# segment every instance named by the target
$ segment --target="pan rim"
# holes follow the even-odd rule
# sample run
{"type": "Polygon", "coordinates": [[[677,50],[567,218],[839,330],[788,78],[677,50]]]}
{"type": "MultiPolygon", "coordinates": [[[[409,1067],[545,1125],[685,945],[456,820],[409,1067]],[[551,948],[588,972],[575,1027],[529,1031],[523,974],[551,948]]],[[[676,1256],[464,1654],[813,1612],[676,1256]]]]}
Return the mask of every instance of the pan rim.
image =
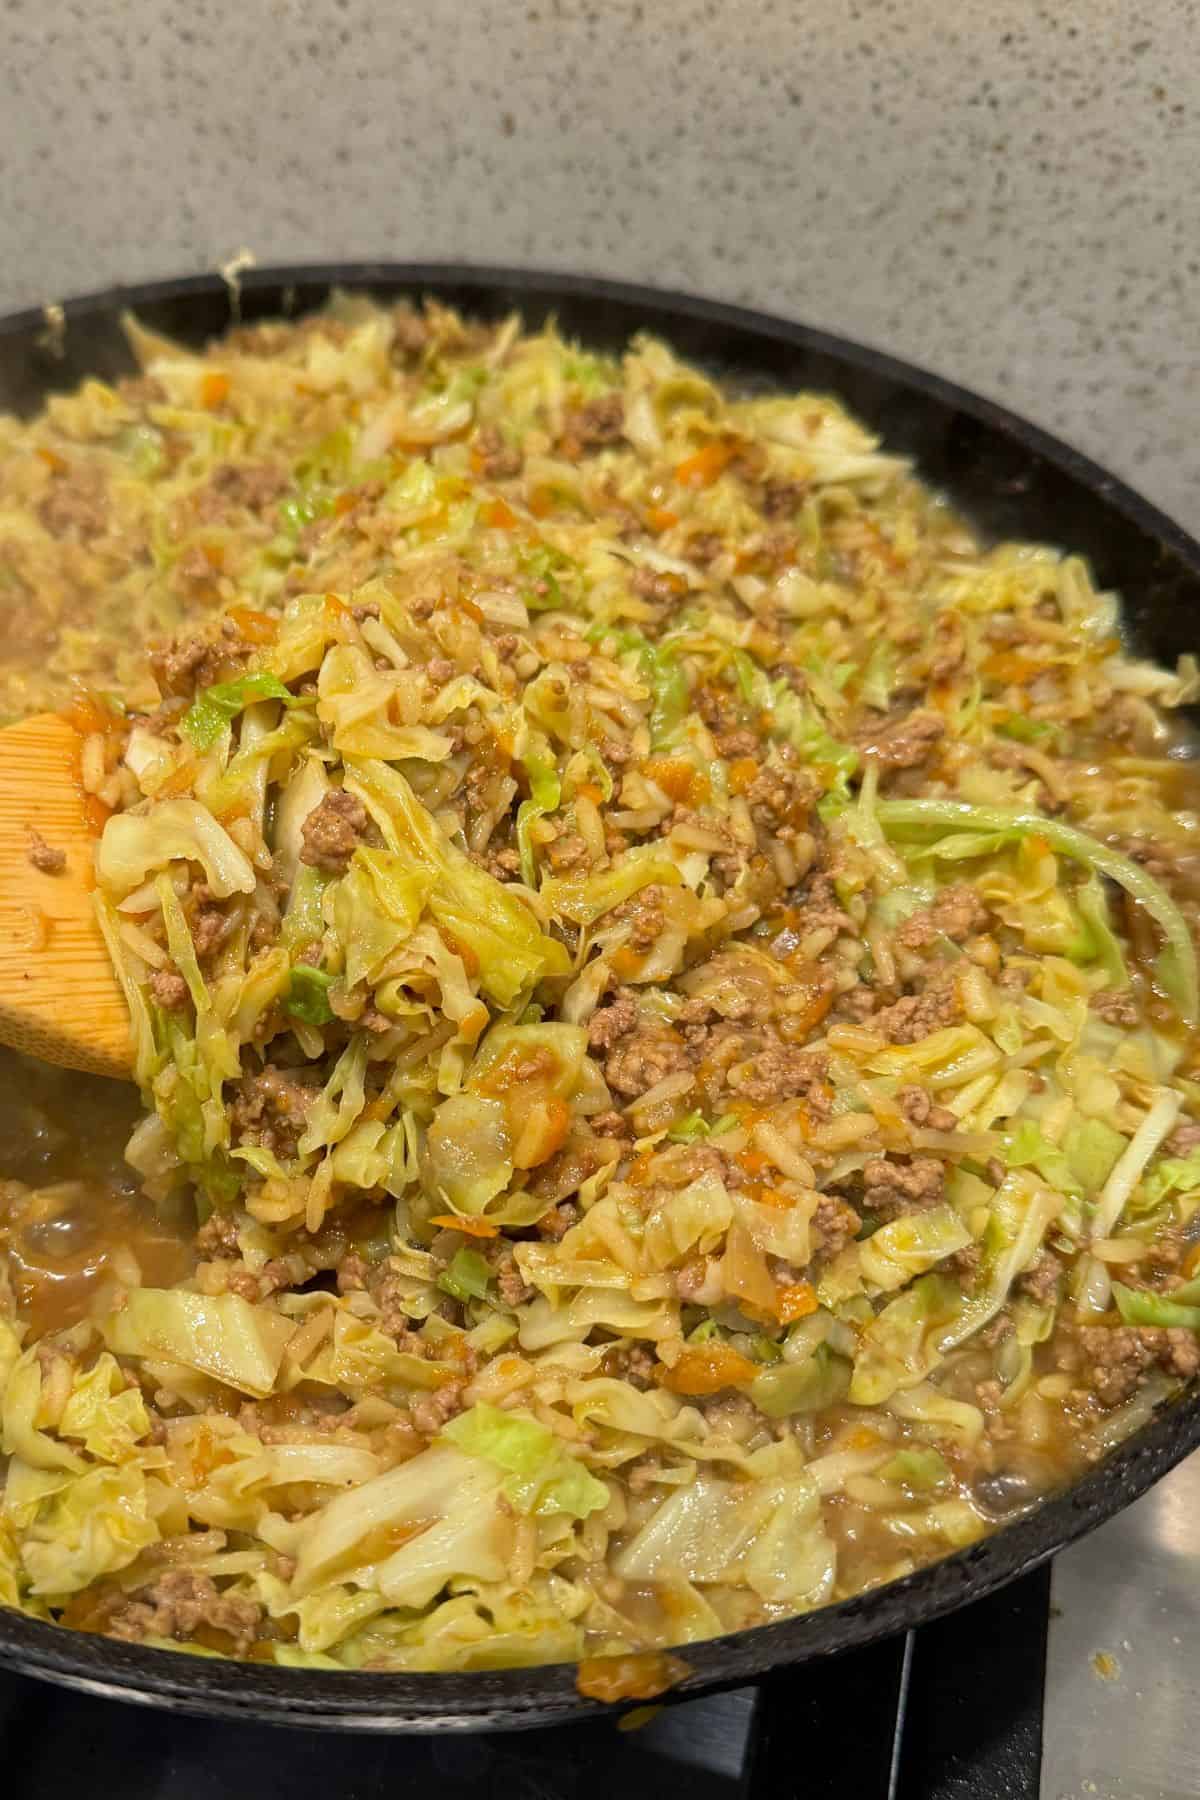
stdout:
{"type": "MultiPolygon", "coordinates": [[[[573,1665],[546,1665],[493,1672],[400,1674],[318,1671],[219,1661],[117,1642],[0,1610],[0,1665],[97,1695],[231,1720],[359,1731],[409,1731],[519,1729],[614,1714],[614,1708],[583,1700],[575,1690],[573,1665]]],[[[1174,1398],[1150,1422],[1079,1481],[977,1543],[885,1586],[779,1624],[742,1631],[685,1647],[691,1674],[669,1697],[674,1701],[750,1681],[773,1668],[859,1648],[982,1597],[1033,1568],[1137,1498],[1200,1443],[1200,1397],[1191,1389],[1174,1398]]],[[[886,380],[967,417],[1046,462],[1166,549],[1200,581],[1200,544],[1166,514],[1082,453],[1000,404],[889,353],[778,315],[653,286],[570,273],[447,262],[348,261],[255,268],[240,276],[241,292],[263,295],[320,286],[413,293],[474,289],[482,300],[506,291],[530,299],[591,300],[706,324],[786,348],[813,353],[886,380]]],[[[65,329],[130,308],[230,293],[228,281],[212,273],[99,290],[61,303],[65,329]]],[[[0,343],[45,332],[46,309],[33,306],[0,317],[0,343]]]]}

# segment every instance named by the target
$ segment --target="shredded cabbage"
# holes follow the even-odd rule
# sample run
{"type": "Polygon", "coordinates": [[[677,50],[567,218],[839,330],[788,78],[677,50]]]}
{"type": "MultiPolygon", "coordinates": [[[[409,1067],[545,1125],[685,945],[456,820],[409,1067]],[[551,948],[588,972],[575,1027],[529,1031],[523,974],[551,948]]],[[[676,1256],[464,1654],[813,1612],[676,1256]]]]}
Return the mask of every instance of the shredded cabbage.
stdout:
{"type": "Polygon", "coordinates": [[[37,420],[0,426],[0,536],[48,666],[0,673],[9,710],[69,702],[97,820],[97,917],[126,999],[142,1103],[122,1172],[85,1086],[58,1109],[26,1071],[37,1144],[18,1132],[0,1174],[0,1603],[207,1655],[215,1645],[287,1668],[462,1671],[662,1651],[862,1592],[973,1541],[988,1527],[974,1494],[999,1457],[1045,1490],[1142,1423],[1191,1366],[1200,1281],[1176,1255],[1200,1203],[1192,891],[1198,807],[1161,709],[1195,696],[1196,668],[1157,672],[1114,649],[1119,613],[1079,559],[1031,545],[984,546],[827,396],[730,396],[649,337],[600,358],[558,336],[337,296],[323,317],[245,332],[198,355],[133,328],[148,383],[59,395],[37,420]],[[188,631],[134,666],[145,639],[188,631]]]}
{"type": "Polygon", "coordinates": [[[503,1493],[519,1512],[548,1516],[561,1513],[582,1519],[608,1503],[608,1489],[581,1462],[570,1456],[553,1433],[534,1419],[480,1402],[446,1426],[444,1436],[467,1454],[485,1459],[504,1471],[503,1493]]]}
{"type": "Polygon", "coordinates": [[[1135,862],[1078,829],[1040,814],[1007,812],[1002,809],[950,801],[920,799],[881,802],[876,812],[882,826],[896,831],[934,828],[994,833],[1003,841],[1017,841],[1030,836],[1042,839],[1054,851],[1079,862],[1118,884],[1147,911],[1162,933],[1165,946],[1157,964],[1160,980],[1189,1026],[1195,1026],[1200,1015],[1200,991],[1194,942],[1183,915],[1160,884],[1135,862]]]}

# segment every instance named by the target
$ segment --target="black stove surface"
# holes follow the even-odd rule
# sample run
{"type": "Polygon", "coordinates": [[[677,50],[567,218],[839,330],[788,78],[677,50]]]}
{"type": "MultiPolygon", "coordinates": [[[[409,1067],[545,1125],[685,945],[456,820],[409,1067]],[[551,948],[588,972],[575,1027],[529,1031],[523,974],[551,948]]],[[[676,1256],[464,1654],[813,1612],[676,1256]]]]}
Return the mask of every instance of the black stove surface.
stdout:
{"type": "Polygon", "coordinates": [[[0,1671],[0,1757],[21,1800],[79,1800],[80,1791],[127,1800],[217,1800],[279,1793],[289,1800],[373,1800],[397,1783],[442,1800],[637,1800],[686,1787],[689,1800],[969,1800],[1038,1800],[1049,1571],[1045,1569],[970,1608],[888,1643],[793,1672],[784,1670],[754,1686],[665,1709],[635,1731],[604,1722],[502,1735],[396,1737],[303,1732],[209,1721],[95,1699],[0,1671]]]}

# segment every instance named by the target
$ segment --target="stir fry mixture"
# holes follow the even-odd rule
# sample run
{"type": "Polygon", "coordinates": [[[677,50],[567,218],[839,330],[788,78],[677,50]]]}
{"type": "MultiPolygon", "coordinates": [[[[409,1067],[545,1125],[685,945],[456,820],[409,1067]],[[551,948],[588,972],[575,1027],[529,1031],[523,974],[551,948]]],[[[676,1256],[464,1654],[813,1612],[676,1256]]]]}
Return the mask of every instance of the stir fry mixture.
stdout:
{"type": "Polygon", "coordinates": [[[1196,695],[1195,670],[1163,673],[1122,652],[1115,605],[1076,559],[1029,545],[987,547],[831,399],[730,395],[649,339],[609,361],[543,332],[347,302],[308,322],[251,327],[196,355],[131,328],[143,376],[54,399],[39,419],[0,427],[0,577],[18,633],[4,678],[9,711],[66,699],[72,671],[91,683],[73,707],[97,819],[97,910],[129,1004],[142,1107],[122,1163],[104,1129],[117,1090],[12,1069],[0,1216],[0,1378],[6,1478],[0,1515],[0,1599],[29,1613],[128,1640],[305,1667],[452,1670],[659,1651],[852,1596],[971,1543],[1096,1461],[1200,1367],[1196,781],[1162,710],[1196,695]],[[182,617],[188,631],[136,661],[138,632],[182,617]]]}

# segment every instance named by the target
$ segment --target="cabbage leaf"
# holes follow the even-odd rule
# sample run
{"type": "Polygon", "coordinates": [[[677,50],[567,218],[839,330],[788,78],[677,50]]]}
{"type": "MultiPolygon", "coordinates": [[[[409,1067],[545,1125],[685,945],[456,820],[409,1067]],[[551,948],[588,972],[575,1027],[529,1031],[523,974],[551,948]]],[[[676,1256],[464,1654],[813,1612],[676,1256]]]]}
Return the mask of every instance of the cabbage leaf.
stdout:
{"type": "Polygon", "coordinates": [[[107,892],[122,897],[140,886],[150,872],[167,867],[173,861],[194,861],[202,866],[210,892],[220,900],[236,893],[254,893],[255,872],[249,859],[209,811],[195,799],[179,797],[152,803],[147,811],[115,813],[105,824],[97,854],[97,873],[107,892]]]}
{"type": "Polygon", "coordinates": [[[570,1455],[557,1435],[528,1415],[497,1408],[482,1401],[449,1422],[442,1435],[469,1455],[483,1458],[504,1471],[503,1492],[519,1512],[541,1516],[563,1513],[580,1520],[608,1503],[608,1490],[579,1459],[570,1455]]]}
{"type": "Polygon", "coordinates": [[[146,1287],[131,1290],[121,1308],[107,1315],[100,1325],[107,1347],[120,1356],[169,1359],[252,1396],[263,1397],[272,1392],[286,1346],[297,1328],[270,1305],[253,1305],[234,1293],[211,1295],[146,1287]]]}

